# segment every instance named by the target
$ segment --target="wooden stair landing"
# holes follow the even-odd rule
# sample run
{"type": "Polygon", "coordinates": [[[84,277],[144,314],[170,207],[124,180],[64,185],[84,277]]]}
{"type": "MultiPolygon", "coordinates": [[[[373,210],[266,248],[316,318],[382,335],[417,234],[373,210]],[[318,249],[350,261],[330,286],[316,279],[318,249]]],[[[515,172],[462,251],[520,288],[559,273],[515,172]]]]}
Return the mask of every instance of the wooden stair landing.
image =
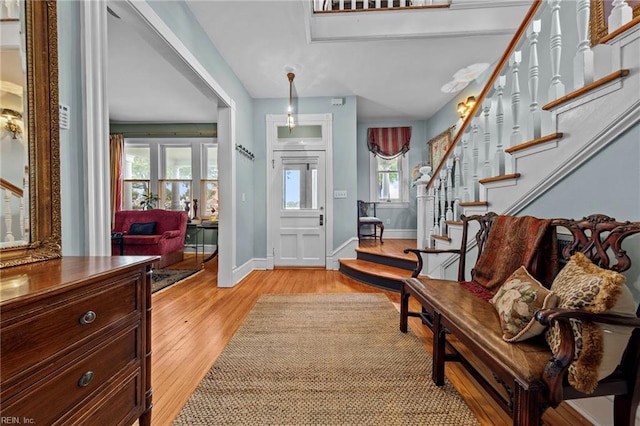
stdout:
{"type": "Polygon", "coordinates": [[[416,246],[416,240],[399,239],[397,240],[385,240],[384,244],[373,240],[361,240],[360,246],[356,249],[357,259],[340,259],[340,271],[344,274],[363,283],[390,290],[399,291],[403,280],[410,277],[416,266],[415,254],[406,254],[402,251],[407,248],[412,248],[416,246]]]}

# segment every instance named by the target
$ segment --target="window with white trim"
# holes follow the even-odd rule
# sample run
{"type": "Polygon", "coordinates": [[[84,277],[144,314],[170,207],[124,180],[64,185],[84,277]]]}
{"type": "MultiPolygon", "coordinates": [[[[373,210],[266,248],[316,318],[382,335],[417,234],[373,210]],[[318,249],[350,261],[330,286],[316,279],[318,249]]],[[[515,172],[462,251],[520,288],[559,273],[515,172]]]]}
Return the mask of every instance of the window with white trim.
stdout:
{"type": "Polygon", "coordinates": [[[391,159],[387,159],[370,154],[370,180],[371,184],[370,191],[370,200],[376,202],[384,202],[390,205],[409,202],[408,179],[408,172],[409,168],[407,155],[401,155],[391,159]]]}
{"type": "Polygon", "coordinates": [[[184,210],[189,201],[190,217],[194,216],[195,199],[198,199],[198,216],[207,218],[212,215],[212,207],[218,211],[218,144],[192,139],[173,140],[163,139],[135,139],[125,141],[124,152],[123,193],[122,208],[126,210],[139,210],[144,207],[141,203],[146,195],[152,193],[159,196],[158,208],[169,210],[184,210]]]}

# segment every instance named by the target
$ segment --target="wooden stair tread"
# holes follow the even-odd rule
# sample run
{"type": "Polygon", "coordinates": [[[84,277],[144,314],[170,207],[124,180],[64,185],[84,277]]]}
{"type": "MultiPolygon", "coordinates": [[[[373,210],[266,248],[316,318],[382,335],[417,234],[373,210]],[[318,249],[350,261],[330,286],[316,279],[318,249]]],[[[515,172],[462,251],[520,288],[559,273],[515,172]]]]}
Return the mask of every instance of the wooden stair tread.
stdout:
{"type": "Polygon", "coordinates": [[[368,240],[360,242],[359,247],[355,250],[361,253],[365,253],[373,255],[415,262],[417,257],[411,253],[404,253],[403,250],[407,248],[416,248],[416,239],[389,239],[391,240],[386,240],[384,244],[380,244],[373,241],[368,240]]]}
{"type": "Polygon", "coordinates": [[[523,150],[530,147],[538,145],[558,139],[563,138],[563,132],[558,132],[525,142],[505,149],[505,152],[511,154],[518,151],[523,150]]]}
{"type": "Polygon", "coordinates": [[[462,202],[461,201],[460,206],[466,207],[475,206],[488,206],[488,202],[484,201],[478,201],[476,202],[462,202]]]}
{"type": "Polygon", "coordinates": [[[430,236],[435,239],[447,242],[451,242],[451,238],[445,235],[441,235],[433,234],[430,236]]]}
{"type": "Polygon", "coordinates": [[[463,223],[462,221],[448,220],[449,221],[445,221],[446,224],[451,225],[463,225],[463,223]]]}
{"type": "Polygon", "coordinates": [[[569,101],[577,98],[591,91],[616,79],[625,77],[630,73],[629,69],[621,69],[610,74],[594,82],[572,92],[543,106],[541,110],[549,110],[559,106],[569,101]]]}
{"type": "Polygon", "coordinates": [[[520,177],[522,175],[519,173],[516,173],[512,174],[508,174],[490,177],[481,179],[478,181],[480,184],[484,184],[488,183],[501,181],[505,180],[516,179],[520,177]]]}
{"type": "Polygon", "coordinates": [[[399,280],[405,279],[411,277],[412,271],[362,260],[356,259],[339,259],[340,263],[352,269],[372,275],[374,275],[390,279],[399,280]]]}

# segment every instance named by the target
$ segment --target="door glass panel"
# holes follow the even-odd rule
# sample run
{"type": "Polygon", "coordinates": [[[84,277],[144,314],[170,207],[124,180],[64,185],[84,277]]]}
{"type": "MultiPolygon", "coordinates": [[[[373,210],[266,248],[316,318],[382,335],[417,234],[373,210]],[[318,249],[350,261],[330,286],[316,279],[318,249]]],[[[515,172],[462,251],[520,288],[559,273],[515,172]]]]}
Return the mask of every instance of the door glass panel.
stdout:
{"type": "Polygon", "coordinates": [[[286,210],[299,209],[318,209],[318,173],[316,160],[287,159],[283,159],[282,190],[283,197],[282,204],[282,208],[286,210]]]}

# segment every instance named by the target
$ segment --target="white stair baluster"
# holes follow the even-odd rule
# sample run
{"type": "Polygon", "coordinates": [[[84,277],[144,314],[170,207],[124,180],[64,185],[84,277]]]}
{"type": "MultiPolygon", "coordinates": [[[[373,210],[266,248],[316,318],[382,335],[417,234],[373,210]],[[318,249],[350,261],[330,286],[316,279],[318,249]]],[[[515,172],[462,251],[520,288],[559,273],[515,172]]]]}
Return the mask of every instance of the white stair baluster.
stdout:
{"type": "Polygon", "coordinates": [[[445,169],[443,168],[440,173],[440,184],[441,182],[440,191],[440,201],[439,212],[440,216],[439,223],[439,230],[438,234],[442,236],[446,234],[445,212],[446,204],[446,180],[447,174],[445,169]]]}
{"type": "Polygon", "coordinates": [[[490,118],[490,111],[492,99],[488,98],[483,103],[482,109],[484,116],[484,159],[483,174],[483,178],[491,177],[490,147],[491,145],[490,118]]]}
{"type": "Polygon", "coordinates": [[[592,49],[590,48],[589,31],[590,7],[590,0],[577,0],[576,10],[578,37],[578,49],[574,58],[574,89],[579,89],[588,84],[594,82],[594,55],[592,49]]]}
{"type": "Polygon", "coordinates": [[[610,33],[614,31],[623,25],[627,23],[633,19],[633,9],[629,6],[625,0],[613,0],[612,4],[613,8],[608,18],[608,32],[610,33]]]}
{"type": "Polygon", "coordinates": [[[548,99],[549,102],[560,98],[565,95],[565,87],[561,80],[560,68],[561,64],[562,38],[560,18],[560,6],[561,0],[547,0],[551,8],[551,33],[550,37],[551,59],[552,80],[549,88],[548,99]]]}
{"type": "Polygon", "coordinates": [[[469,159],[472,153],[469,146],[468,135],[462,139],[463,149],[462,175],[463,183],[463,188],[462,201],[467,202],[471,201],[471,196],[469,188],[470,179],[469,178],[469,159]]]}
{"type": "Polygon", "coordinates": [[[5,208],[5,221],[6,233],[4,237],[4,242],[11,242],[15,241],[12,231],[12,213],[11,198],[12,192],[8,189],[3,189],[3,197],[5,208]]]}
{"type": "Polygon", "coordinates": [[[446,185],[446,210],[445,219],[449,221],[453,219],[453,209],[452,211],[453,203],[453,181],[452,176],[453,162],[453,158],[450,156],[446,161],[446,172],[447,176],[446,185]]]}
{"type": "Polygon", "coordinates": [[[529,62],[528,85],[530,98],[529,111],[529,118],[527,130],[527,135],[529,140],[537,139],[541,137],[541,111],[538,104],[539,68],[539,64],[537,48],[538,38],[541,28],[541,20],[534,20],[528,28],[527,33],[530,51],[529,58],[529,62]]]}
{"type": "Polygon", "coordinates": [[[504,116],[503,93],[506,80],[505,76],[502,75],[497,78],[495,83],[496,95],[496,128],[497,138],[496,149],[494,163],[495,176],[500,176],[505,174],[505,154],[503,148],[503,134],[504,116]]]}
{"type": "Polygon", "coordinates": [[[454,162],[454,189],[455,195],[453,205],[453,220],[459,221],[461,212],[460,204],[463,194],[462,184],[461,169],[460,159],[462,150],[459,144],[454,147],[454,154],[453,158],[454,162]]]}
{"type": "Polygon", "coordinates": [[[30,241],[30,225],[29,220],[30,214],[29,210],[25,207],[25,198],[29,198],[29,166],[25,166],[24,170],[23,179],[23,198],[21,201],[21,228],[23,235],[23,241],[30,241]]]}
{"type": "Polygon", "coordinates": [[[440,188],[441,183],[440,178],[434,175],[433,179],[435,179],[434,185],[434,205],[433,212],[434,210],[433,223],[433,228],[432,235],[439,235],[439,220],[440,214],[439,216],[440,194],[440,188]]]}
{"type": "Polygon", "coordinates": [[[477,124],[473,124],[472,135],[472,150],[473,172],[473,179],[472,183],[473,189],[473,201],[480,201],[479,198],[479,145],[478,136],[479,128],[477,124]]]}
{"type": "Polygon", "coordinates": [[[417,227],[416,248],[420,249],[427,246],[428,236],[428,222],[429,224],[428,215],[430,214],[429,210],[427,194],[427,183],[423,182],[418,182],[416,185],[417,227]]]}
{"type": "Polygon", "coordinates": [[[427,205],[429,209],[429,213],[427,217],[428,220],[426,225],[428,231],[427,244],[426,246],[430,248],[434,247],[432,235],[433,235],[435,223],[435,190],[432,185],[427,191],[427,205]]]}
{"type": "Polygon", "coordinates": [[[512,83],[511,106],[513,124],[513,128],[510,140],[510,146],[515,146],[522,143],[522,134],[521,134],[519,121],[521,97],[519,79],[519,67],[522,58],[521,51],[515,51],[510,58],[509,63],[512,73],[512,83]]]}

